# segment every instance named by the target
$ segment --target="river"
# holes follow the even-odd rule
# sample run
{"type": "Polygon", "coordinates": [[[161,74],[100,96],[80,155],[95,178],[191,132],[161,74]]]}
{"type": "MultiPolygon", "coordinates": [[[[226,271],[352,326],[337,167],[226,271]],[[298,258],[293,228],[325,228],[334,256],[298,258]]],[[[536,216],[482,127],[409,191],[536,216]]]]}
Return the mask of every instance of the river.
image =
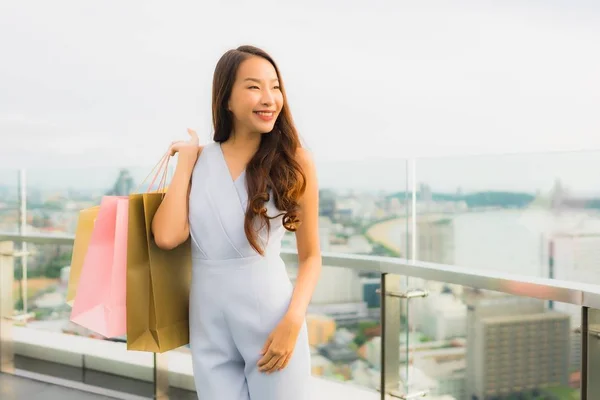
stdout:
{"type": "MultiPolygon", "coordinates": [[[[597,242],[600,249],[600,215],[586,210],[564,211],[558,214],[546,209],[532,208],[523,210],[496,210],[451,214],[451,227],[444,231],[442,238],[447,241],[451,252],[450,263],[457,265],[534,276],[548,276],[548,243],[551,238],[561,234],[598,234],[597,242]]],[[[395,245],[396,249],[406,242],[405,218],[395,220],[384,222],[379,226],[374,226],[369,232],[373,240],[395,245]]],[[[428,261],[442,262],[434,256],[428,261]]],[[[600,259],[595,259],[596,264],[600,264],[600,259]]]]}

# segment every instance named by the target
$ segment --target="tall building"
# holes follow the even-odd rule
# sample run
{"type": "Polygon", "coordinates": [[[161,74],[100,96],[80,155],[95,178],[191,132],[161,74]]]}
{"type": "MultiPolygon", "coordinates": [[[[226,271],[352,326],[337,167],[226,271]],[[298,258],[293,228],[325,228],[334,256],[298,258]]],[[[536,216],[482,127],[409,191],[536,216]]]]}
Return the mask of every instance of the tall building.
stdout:
{"type": "MultiPolygon", "coordinates": [[[[582,282],[600,284],[600,270],[596,267],[600,261],[600,227],[594,220],[586,220],[585,225],[576,230],[553,235],[547,243],[548,275],[558,280],[582,282]]],[[[581,364],[581,335],[574,329],[581,325],[581,309],[578,305],[563,303],[554,303],[553,306],[555,310],[569,314],[571,318],[571,368],[579,371],[581,364]]]]}
{"type": "Polygon", "coordinates": [[[336,210],[336,193],[329,189],[319,189],[319,211],[320,215],[329,218],[333,218],[336,210]]]}
{"type": "Polygon", "coordinates": [[[336,324],[333,318],[323,315],[308,314],[306,317],[306,321],[309,339],[309,345],[314,346],[323,345],[329,342],[334,336],[336,332],[336,324]]]}
{"type": "Polygon", "coordinates": [[[418,330],[433,340],[439,341],[466,336],[467,317],[466,306],[458,297],[451,293],[432,293],[428,297],[421,299],[415,314],[415,320],[418,330]]]}
{"type": "Polygon", "coordinates": [[[362,281],[363,299],[367,305],[368,309],[375,308],[380,308],[381,299],[381,295],[377,291],[381,286],[381,278],[362,278],[361,281],[362,281]]]}
{"type": "Polygon", "coordinates": [[[546,310],[542,301],[498,294],[484,294],[466,291],[465,298],[468,306],[467,333],[467,393],[472,400],[483,400],[503,395],[516,394],[529,390],[552,386],[568,386],[569,376],[570,318],[568,314],[546,310]]]}
{"type": "MultiPolygon", "coordinates": [[[[432,262],[444,264],[454,264],[454,226],[451,219],[436,217],[420,216],[417,221],[417,258],[422,261],[432,262]]],[[[409,232],[408,239],[408,244],[412,240],[409,232]]]]}
{"type": "Polygon", "coordinates": [[[330,239],[332,232],[333,228],[333,224],[330,218],[331,217],[319,216],[318,223],[319,234],[320,244],[321,251],[326,252],[330,251],[330,239]]]}
{"type": "Polygon", "coordinates": [[[464,347],[451,347],[431,350],[427,350],[414,353],[414,359],[412,367],[421,371],[426,378],[421,381],[413,380],[413,384],[421,390],[427,390],[428,394],[427,398],[435,396],[449,395],[456,400],[463,400],[468,398],[465,386],[465,372],[466,364],[464,347]]]}
{"type": "MultiPolygon", "coordinates": [[[[314,314],[326,315],[333,318],[337,324],[344,323],[354,323],[360,320],[365,319],[369,316],[367,304],[363,299],[363,283],[358,271],[347,268],[326,266],[322,269],[320,277],[312,297],[308,312],[314,314]]],[[[288,274],[294,283],[297,272],[297,267],[288,266],[288,274]]]]}
{"type": "Polygon", "coordinates": [[[112,189],[107,192],[106,195],[121,196],[126,196],[130,194],[135,188],[135,184],[133,179],[130,173],[127,169],[123,169],[119,171],[119,175],[112,188],[112,189]]]}
{"type": "Polygon", "coordinates": [[[556,279],[590,283],[596,284],[600,284],[600,271],[597,266],[600,259],[600,225],[585,221],[590,225],[587,230],[568,232],[551,236],[548,246],[548,253],[549,274],[556,279]]]}
{"type": "Polygon", "coordinates": [[[312,297],[312,304],[319,305],[346,303],[355,303],[363,301],[362,281],[358,271],[347,268],[330,266],[326,266],[322,269],[320,277],[312,297]]]}

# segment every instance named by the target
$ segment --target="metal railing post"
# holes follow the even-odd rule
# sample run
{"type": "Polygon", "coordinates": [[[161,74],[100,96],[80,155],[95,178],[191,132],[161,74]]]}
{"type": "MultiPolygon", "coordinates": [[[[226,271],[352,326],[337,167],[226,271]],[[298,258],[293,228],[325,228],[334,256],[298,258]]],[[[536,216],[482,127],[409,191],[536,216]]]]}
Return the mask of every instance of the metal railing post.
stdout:
{"type": "Polygon", "coordinates": [[[12,330],[14,309],[13,293],[14,275],[14,258],[12,255],[14,246],[13,242],[0,242],[0,372],[10,373],[14,373],[14,357],[13,334],[12,330]]]}
{"type": "Polygon", "coordinates": [[[385,400],[388,393],[395,391],[399,388],[400,382],[399,376],[400,360],[400,319],[401,311],[400,302],[389,298],[384,294],[391,290],[399,290],[400,286],[400,276],[392,274],[381,274],[381,318],[381,377],[380,388],[381,400],[385,400]]]}
{"type": "MultiPolygon", "coordinates": [[[[26,170],[22,169],[19,172],[19,179],[18,183],[19,189],[19,233],[23,235],[26,234],[27,226],[27,193],[26,170]]],[[[23,314],[28,314],[28,271],[27,242],[20,242],[20,249],[23,255],[21,258],[22,277],[21,282],[22,288],[23,314]]]]}
{"type": "Polygon", "coordinates": [[[153,395],[154,399],[161,400],[169,400],[169,380],[168,357],[168,353],[153,353],[153,371],[154,377],[153,381],[154,385],[154,391],[153,395]]]}
{"type": "Polygon", "coordinates": [[[581,396],[581,400],[600,398],[600,310],[595,308],[582,307],[582,325],[581,329],[582,345],[581,396]]]}
{"type": "MultiPolygon", "coordinates": [[[[381,395],[381,400],[385,400],[388,396],[404,400],[409,400],[427,396],[427,391],[412,392],[407,382],[401,382],[400,375],[400,346],[401,318],[407,316],[403,309],[403,305],[408,306],[411,300],[428,296],[428,292],[422,289],[408,290],[401,291],[402,287],[402,276],[393,274],[382,274],[381,290],[377,291],[381,294],[381,323],[382,327],[381,354],[381,382],[379,390],[381,395]]],[[[409,357],[408,344],[406,342],[406,356],[409,357]]]]}

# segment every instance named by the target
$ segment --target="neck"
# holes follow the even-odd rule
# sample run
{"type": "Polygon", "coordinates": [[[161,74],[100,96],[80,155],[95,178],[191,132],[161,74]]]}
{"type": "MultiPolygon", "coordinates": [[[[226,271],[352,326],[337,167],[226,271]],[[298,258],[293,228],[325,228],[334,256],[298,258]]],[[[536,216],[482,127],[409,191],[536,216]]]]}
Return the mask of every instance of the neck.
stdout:
{"type": "Polygon", "coordinates": [[[235,152],[240,152],[254,154],[258,149],[260,145],[261,137],[261,133],[252,133],[248,132],[234,131],[229,138],[224,144],[225,145],[235,152]]]}

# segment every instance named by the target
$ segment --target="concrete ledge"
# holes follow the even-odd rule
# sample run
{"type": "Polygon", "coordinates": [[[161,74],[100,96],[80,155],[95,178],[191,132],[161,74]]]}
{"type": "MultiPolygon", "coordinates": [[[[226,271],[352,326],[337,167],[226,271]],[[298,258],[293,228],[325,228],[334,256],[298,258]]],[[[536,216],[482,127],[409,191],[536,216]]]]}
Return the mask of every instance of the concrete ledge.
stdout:
{"type": "MultiPolygon", "coordinates": [[[[14,327],[14,344],[15,354],[27,357],[81,368],[85,365],[87,369],[108,373],[115,375],[147,382],[153,382],[153,354],[126,350],[126,344],[59,333],[24,327],[14,327]]],[[[316,400],[324,399],[367,400],[376,400],[380,398],[378,393],[358,386],[331,381],[315,377],[312,382],[313,392],[312,398],[316,400]]],[[[178,349],[168,353],[169,381],[171,387],[194,391],[195,387],[193,379],[191,355],[186,349],[178,349]]]]}

